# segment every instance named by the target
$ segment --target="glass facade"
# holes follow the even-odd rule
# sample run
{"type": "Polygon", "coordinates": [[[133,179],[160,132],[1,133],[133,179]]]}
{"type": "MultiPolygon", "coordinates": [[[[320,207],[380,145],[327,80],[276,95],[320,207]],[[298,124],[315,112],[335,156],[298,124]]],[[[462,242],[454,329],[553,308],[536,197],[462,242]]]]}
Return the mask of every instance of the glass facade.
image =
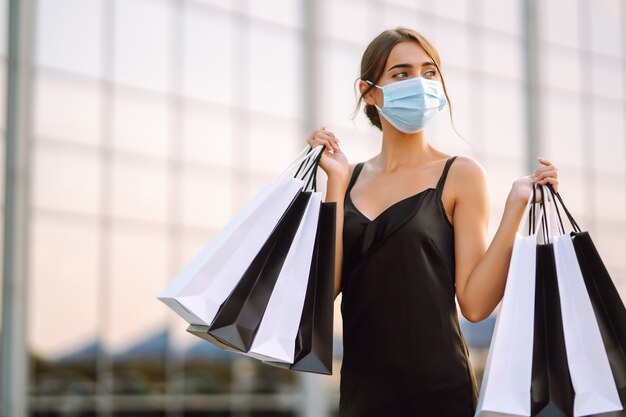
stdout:
{"type": "MultiPolygon", "coordinates": [[[[341,358],[340,296],[335,300],[335,364],[332,376],[307,375],[272,367],[241,355],[222,351],[186,332],[186,324],[155,298],[160,291],[257,191],[300,151],[312,129],[325,126],[339,137],[351,163],[364,160],[380,151],[381,135],[360,112],[352,121],[361,56],[370,39],[389,27],[407,26],[422,32],[439,49],[455,127],[473,146],[455,135],[447,109],[426,129],[428,141],[448,153],[473,156],[486,168],[491,202],[489,240],[497,229],[509,188],[541,154],[559,166],[561,195],[583,229],[590,232],[623,298],[626,294],[626,5],[620,0],[537,1],[535,28],[538,120],[537,138],[530,138],[527,113],[528,35],[523,14],[528,1],[449,0],[433,2],[420,0],[33,0],[34,13],[30,155],[32,180],[28,254],[27,343],[30,355],[27,400],[30,416],[336,416],[341,358]],[[539,155],[528,154],[530,139],[537,142],[539,155]]],[[[5,138],[9,0],[0,0],[0,131],[5,138]]],[[[472,363],[480,380],[487,350],[479,336],[493,321],[470,324],[458,313],[472,351],[472,363]]],[[[321,169],[317,186],[324,192],[325,176],[321,169]]]]}

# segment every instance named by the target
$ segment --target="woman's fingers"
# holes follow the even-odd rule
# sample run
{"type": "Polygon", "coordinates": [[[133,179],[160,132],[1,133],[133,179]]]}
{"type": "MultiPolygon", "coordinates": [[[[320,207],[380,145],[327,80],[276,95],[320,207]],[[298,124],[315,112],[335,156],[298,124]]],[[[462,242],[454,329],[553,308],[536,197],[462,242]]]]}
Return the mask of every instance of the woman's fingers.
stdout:
{"type": "Polygon", "coordinates": [[[535,174],[530,178],[536,181],[543,179],[547,177],[552,177],[557,178],[558,176],[556,169],[548,169],[546,170],[539,170],[535,171],[535,174]]]}
{"type": "MultiPolygon", "coordinates": [[[[548,160],[544,158],[540,157],[537,158],[540,163],[548,166],[550,165],[554,166],[551,161],[548,160]]],[[[558,172],[558,167],[557,170],[558,172]]]]}
{"type": "Polygon", "coordinates": [[[338,142],[340,142],[339,139],[336,138],[334,134],[334,133],[331,132],[326,130],[326,127],[322,127],[322,129],[321,130],[326,133],[330,134],[332,138],[338,142]]]}
{"type": "Polygon", "coordinates": [[[558,168],[552,164],[548,164],[550,165],[540,167],[535,170],[534,175],[538,175],[539,173],[549,171],[553,171],[558,172],[558,168]]]}
{"type": "Polygon", "coordinates": [[[331,132],[324,130],[325,128],[319,129],[313,132],[311,139],[315,141],[320,141],[317,143],[322,143],[327,146],[328,150],[339,150],[338,140],[334,136],[331,132]]]}
{"type": "Polygon", "coordinates": [[[531,181],[544,185],[548,182],[552,183],[555,190],[556,191],[558,187],[558,168],[548,160],[542,157],[538,157],[539,162],[544,165],[536,169],[534,173],[531,177],[531,181]]]}
{"type": "Polygon", "coordinates": [[[540,181],[537,181],[538,184],[544,185],[548,183],[551,183],[554,190],[554,191],[558,193],[558,186],[559,182],[558,179],[551,177],[547,177],[540,181]]]}
{"type": "Polygon", "coordinates": [[[323,132],[318,133],[318,136],[328,141],[332,146],[334,150],[338,150],[339,148],[339,146],[336,139],[332,136],[326,132],[321,131],[323,132]]]}

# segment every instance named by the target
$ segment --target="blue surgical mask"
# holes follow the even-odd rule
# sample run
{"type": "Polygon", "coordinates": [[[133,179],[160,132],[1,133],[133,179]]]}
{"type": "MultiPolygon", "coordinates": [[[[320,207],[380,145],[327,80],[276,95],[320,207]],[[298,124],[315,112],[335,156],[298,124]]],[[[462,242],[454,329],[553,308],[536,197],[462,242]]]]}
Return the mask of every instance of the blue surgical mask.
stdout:
{"type": "Polygon", "coordinates": [[[420,77],[414,77],[404,80],[390,83],[381,87],[367,80],[366,82],[383,90],[384,102],[382,109],[375,104],[376,107],[389,123],[399,130],[406,133],[414,133],[423,129],[447,103],[443,87],[441,82],[420,77]]]}

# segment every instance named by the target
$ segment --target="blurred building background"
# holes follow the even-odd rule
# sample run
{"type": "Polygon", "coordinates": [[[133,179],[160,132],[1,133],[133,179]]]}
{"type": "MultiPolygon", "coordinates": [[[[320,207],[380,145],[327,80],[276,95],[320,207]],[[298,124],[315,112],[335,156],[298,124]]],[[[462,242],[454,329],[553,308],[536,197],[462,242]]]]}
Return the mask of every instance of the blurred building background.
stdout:
{"type": "MultiPolygon", "coordinates": [[[[324,126],[335,133],[352,163],[370,158],[380,150],[381,134],[361,113],[351,122],[361,55],[369,41],[383,30],[404,24],[425,34],[439,50],[457,129],[475,146],[470,147],[453,132],[447,108],[426,130],[427,139],[446,153],[474,156],[488,171],[491,202],[490,239],[496,231],[511,182],[539,167],[535,156],[544,156],[560,167],[560,193],[580,225],[591,234],[622,296],[626,294],[626,5],[621,0],[441,0],[13,0],[0,1],[0,129],[5,140],[14,103],[30,103],[19,110],[25,123],[10,139],[24,147],[25,164],[15,191],[27,199],[6,222],[25,234],[26,245],[14,255],[4,250],[4,265],[24,265],[26,269],[4,269],[15,285],[4,285],[5,315],[24,308],[24,316],[3,317],[13,346],[19,346],[22,330],[28,358],[15,361],[13,372],[24,373],[24,388],[14,387],[12,402],[30,416],[336,416],[341,355],[340,297],[336,302],[336,359],[333,376],[298,374],[218,349],[186,332],[186,324],[155,298],[160,291],[229,219],[302,149],[311,130],[324,126]],[[18,74],[23,85],[10,95],[8,50],[10,29],[22,38],[16,52],[27,59],[18,74]],[[9,2],[20,6],[20,25],[9,25],[9,2]]],[[[477,376],[481,378],[494,317],[473,325],[461,318],[477,376]]],[[[16,383],[4,368],[4,387],[16,383]]],[[[3,181],[12,179],[6,175],[3,146],[3,181]]]]}

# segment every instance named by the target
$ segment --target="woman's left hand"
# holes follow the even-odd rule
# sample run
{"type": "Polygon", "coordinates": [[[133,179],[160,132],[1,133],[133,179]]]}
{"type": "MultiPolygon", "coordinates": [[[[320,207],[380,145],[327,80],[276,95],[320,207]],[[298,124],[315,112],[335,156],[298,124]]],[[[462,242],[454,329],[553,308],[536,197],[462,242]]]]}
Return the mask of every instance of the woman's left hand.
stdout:
{"type": "Polygon", "coordinates": [[[555,193],[558,193],[558,168],[553,164],[549,161],[543,158],[539,157],[538,159],[544,166],[537,169],[531,177],[531,181],[543,185],[547,184],[548,182],[551,183],[555,193]]]}
{"type": "MultiPolygon", "coordinates": [[[[513,198],[520,204],[524,205],[528,202],[529,195],[532,191],[533,183],[544,185],[548,183],[552,184],[555,193],[558,193],[558,168],[548,160],[540,157],[537,159],[543,166],[536,169],[533,175],[524,176],[515,181],[512,186],[509,196],[509,198],[513,198]]],[[[536,195],[535,202],[541,202],[541,193],[537,191],[536,195]]]]}

